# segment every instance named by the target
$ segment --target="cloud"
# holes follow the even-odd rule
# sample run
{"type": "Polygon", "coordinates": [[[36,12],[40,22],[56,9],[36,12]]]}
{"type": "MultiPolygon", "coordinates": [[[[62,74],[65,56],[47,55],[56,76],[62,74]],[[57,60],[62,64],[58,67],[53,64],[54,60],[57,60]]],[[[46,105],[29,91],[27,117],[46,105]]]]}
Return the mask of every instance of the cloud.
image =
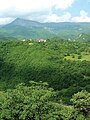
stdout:
{"type": "Polygon", "coordinates": [[[72,21],[75,22],[90,22],[90,17],[88,17],[88,13],[83,10],[80,11],[80,16],[76,16],[72,18],[72,21]]]}
{"type": "Polygon", "coordinates": [[[41,11],[47,9],[48,9],[48,10],[52,8],[52,6],[56,6],[54,7],[62,9],[67,9],[69,7],[73,4],[75,0],[44,0],[46,1],[40,0],[0,0],[0,13],[1,11],[4,12],[7,10],[11,11],[9,10],[13,9],[13,11],[20,12],[25,12],[23,13],[27,12],[25,13],[30,12],[34,12],[41,11]]]}
{"type": "MultiPolygon", "coordinates": [[[[42,17],[43,16],[46,16],[47,13],[48,15],[52,13],[52,8],[55,7],[55,9],[60,9],[65,10],[73,4],[75,0],[44,0],[46,1],[40,0],[0,0],[0,17],[1,19],[8,18],[6,19],[11,18],[23,17],[27,18],[25,17],[30,18],[27,16],[32,16],[33,13],[34,17],[36,14],[36,16],[41,13],[43,13],[42,17]]],[[[41,17],[40,15],[39,18],[41,17]]],[[[3,21],[5,21],[4,19],[3,21]]]]}
{"type": "Polygon", "coordinates": [[[47,17],[45,21],[46,22],[61,22],[70,21],[71,15],[71,14],[67,12],[65,13],[63,14],[65,15],[58,16],[60,15],[52,14],[48,16],[47,17]]]}
{"type": "MultiPolygon", "coordinates": [[[[10,22],[16,18],[21,18],[33,20],[41,22],[64,22],[68,21],[77,22],[90,22],[90,18],[88,17],[88,13],[83,10],[80,11],[80,16],[76,16],[72,18],[71,14],[68,12],[68,8],[73,6],[72,5],[78,0],[44,0],[46,1],[42,0],[0,0],[0,24],[5,24],[6,22],[6,24],[10,22]],[[53,10],[54,7],[54,12],[53,10]],[[60,15],[59,13],[60,10],[60,15]],[[55,12],[56,11],[58,12],[55,12]]],[[[90,0],[87,0],[89,1],[90,1],[90,0]]]]}
{"type": "Polygon", "coordinates": [[[72,4],[76,1],[74,0],[55,0],[54,3],[56,8],[64,9],[64,10],[72,6],[72,4]]]}
{"type": "Polygon", "coordinates": [[[9,1],[5,0],[0,0],[0,14],[1,18],[2,16],[6,17],[5,16],[11,17],[9,16],[13,17],[15,13],[16,17],[19,15],[21,15],[21,16],[26,14],[26,15],[31,13],[34,12],[39,12],[44,10],[44,11],[48,9],[49,11],[50,3],[46,0],[45,5],[44,2],[41,0],[7,0],[9,1]]]}

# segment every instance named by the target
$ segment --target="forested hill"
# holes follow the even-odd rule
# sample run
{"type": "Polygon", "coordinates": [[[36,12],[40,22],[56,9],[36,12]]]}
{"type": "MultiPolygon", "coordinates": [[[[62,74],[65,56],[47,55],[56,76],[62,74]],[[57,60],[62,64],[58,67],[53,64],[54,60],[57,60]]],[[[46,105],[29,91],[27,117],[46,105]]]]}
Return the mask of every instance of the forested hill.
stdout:
{"type": "Polygon", "coordinates": [[[0,39],[4,40],[12,38],[10,39],[29,39],[33,38],[34,39],[43,38],[47,39],[45,38],[50,38],[57,37],[67,39],[74,39],[79,36],[79,35],[84,33],[85,34],[89,34],[90,28],[90,23],[85,22],[83,23],[79,23],[67,22],[51,23],[41,23],[36,21],[26,20],[18,18],[17,19],[10,23],[1,27],[0,30],[0,39]]]}
{"type": "Polygon", "coordinates": [[[90,120],[90,42],[75,41],[65,40],[57,40],[55,37],[54,39],[42,40],[10,40],[1,40],[0,43],[0,120],[90,120]]]}
{"type": "Polygon", "coordinates": [[[70,97],[75,93],[81,90],[85,90],[90,91],[90,42],[78,42],[72,41],[52,40],[47,40],[46,42],[40,41],[42,42],[36,41],[31,41],[29,40],[23,41],[19,40],[21,41],[0,41],[0,89],[15,88],[13,87],[19,83],[24,82],[25,82],[27,85],[30,80],[47,82],[50,86],[59,91],[59,95],[62,96],[63,101],[69,101],[70,97]]]}

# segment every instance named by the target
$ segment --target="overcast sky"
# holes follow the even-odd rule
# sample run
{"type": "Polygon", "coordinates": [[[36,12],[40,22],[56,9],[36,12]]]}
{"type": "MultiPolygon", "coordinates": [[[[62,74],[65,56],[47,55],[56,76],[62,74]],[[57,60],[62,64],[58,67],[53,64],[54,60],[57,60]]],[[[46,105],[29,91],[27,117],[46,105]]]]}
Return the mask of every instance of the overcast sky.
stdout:
{"type": "Polygon", "coordinates": [[[41,22],[90,22],[90,0],[0,0],[0,25],[9,23],[15,19],[17,18],[21,18],[28,19],[41,22]]]}

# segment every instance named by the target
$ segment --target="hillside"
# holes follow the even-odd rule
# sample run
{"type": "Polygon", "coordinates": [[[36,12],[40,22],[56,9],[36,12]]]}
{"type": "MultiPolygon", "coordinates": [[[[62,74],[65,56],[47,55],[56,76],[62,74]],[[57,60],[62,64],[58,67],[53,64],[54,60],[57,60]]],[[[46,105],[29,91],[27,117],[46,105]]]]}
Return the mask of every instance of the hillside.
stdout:
{"type": "Polygon", "coordinates": [[[0,41],[0,88],[1,90],[5,90],[8,88],[13,88],[19,83],[24,82],[28,85],[29,80],[47,82],[51,88],[52,87],[55,90],[59,92],[59,96],[62,97],[63,101],[68,103],[72,95],[77,92],[81,90],[86,90],[90,92],[90,43],[88,42],[76,42],[57,40],[52,40],[48,40],[45,42],[31,41],[30,40],[24,41],[0,41]]]}
{"type": "Polygon", "coordinates": [[[45,39],[50,38],[57,37],[65,39],[74,39],[79,35],[83,33],[85,34],[89,34],[90,28],[90,23],[76,23],[68,22],[52,23],[42,23],[34,21],[21,19],[19,18],[17,18],[17,19],[10,23],[0,28],[0,35],[1,33],[2,37],[0,37],[0,39],[4,39],[4,35],[6,35],[8,40],[8,38],[10,39],[14,38],[19,39],[37,39],[41,38],[45,39]]]}

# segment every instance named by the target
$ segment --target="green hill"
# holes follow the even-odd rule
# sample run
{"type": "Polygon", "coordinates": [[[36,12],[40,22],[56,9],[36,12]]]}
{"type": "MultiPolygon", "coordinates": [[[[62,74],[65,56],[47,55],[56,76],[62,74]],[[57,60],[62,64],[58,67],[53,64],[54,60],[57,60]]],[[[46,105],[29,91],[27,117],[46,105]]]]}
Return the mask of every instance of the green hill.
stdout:
{"type": "Polygon", "coordinates": [[[48,82],[50,87],[51,85],[55,90],[59,91],[59,96],[61,96],[64,101],[68,101],[74,93],[78,92],[80,90],[86,90],[90,92],[90,44],[89,42],[78,42],[58,40],[55,40],[51,39],[53,40],[47,40],[46,42],[30,41],[31,40],[24,41],[0,41],[0,89],[14,88],[18,83],[24,82],[28,85],[29,80],[48,82]],[[73,55],[77,55],[78,56],[82,55],[82,58],[74,59],[67,59],[68,55],[69,56],[73,57],[73,55]],[[88,59],[85,59],[85,56],[88,56],[88,59]]]}

